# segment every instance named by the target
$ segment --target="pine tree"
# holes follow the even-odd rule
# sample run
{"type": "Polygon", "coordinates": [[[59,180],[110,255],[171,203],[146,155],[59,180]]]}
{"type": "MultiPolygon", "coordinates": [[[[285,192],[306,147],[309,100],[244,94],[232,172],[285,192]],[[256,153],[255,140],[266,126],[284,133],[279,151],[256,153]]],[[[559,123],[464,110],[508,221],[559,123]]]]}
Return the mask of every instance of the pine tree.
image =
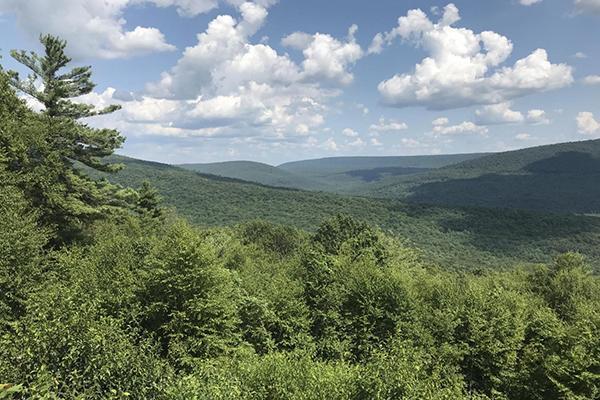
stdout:
{"type": "MultiPolygon", "coordinates": [[[[112,105],[97,111],[93,105],[73,102],[71,99],[88,94],[94,89],[95,85],[91,80],[91,66],[76,67],[65,73],[60,73],[72,60],[65,54],[66,42],[51,35],[42,35],[40,39],[45,51],[44,57],[32,52],[12,50],[11,54],[14,59],[32,71],[27,79],[20,79],[19,74],[10,70],[12,86],[39,101],[44,107],[43,114],[49,117],[50,121],[55,123],[59,120],[64,123],[90,117],[111,113],[120,109],[120,105],[112,105]]],[[[94,129],[84,124],[77,124],[69,130],[64,129],[60,132],[55,144],[57,150],[61,150],[67,158],[81,162],[95,169],[106,171],[115,170],[115,166],[108,166],[99,162],[98,158],[110,155],[123,144],[124,139],[116,130],[102,129],[94,129]]]]}
{"type": "Polygon", "coordinates": [[[60,241],[68,241],[80,235],[85,226],[94,220],[124,210],[135,197],[131,190],[123,190],[105,181],[95,181],[82,172],[85,168],[107,172],[117,171],[122,166],[103,162],[103,158],[110,155],[123,144],[124,140],[117,130],[93,128],[80,120],[113,112],[121,108],[115,105],[99,110],[93,106],[72,100],[78,97],[90,93],[95,86],[91,79],[91,67],[87,66],[66,69],[71,60],[65,53],[66,42],[49,34],[39,37],[44,49],[44,55],[22,51],[11,51],[12,57],[32,71],[28,78],[22,80],[17,72],[9,71],[10,83],[14,88],[39,101],[43,106],[43,110],[36,114],[29,112],[26,118],[19,118],[18,135],[7,135],[2,146],[7,158],[8,170],[24,178],[20,180],[20,187],[33,205],[41,210],[41,221],[57,230],[60,241]]]}
{"type": "Polygon", "coordinates": [[[139,213],[144,216],[148,216],[155,219],[161,218],[163,215],[163,209],[161,205],[162,200],[157,189],[152,186],[149,182],[145,180],[142,185],[138,191],[138,195],[137,208],[139,213]]]}

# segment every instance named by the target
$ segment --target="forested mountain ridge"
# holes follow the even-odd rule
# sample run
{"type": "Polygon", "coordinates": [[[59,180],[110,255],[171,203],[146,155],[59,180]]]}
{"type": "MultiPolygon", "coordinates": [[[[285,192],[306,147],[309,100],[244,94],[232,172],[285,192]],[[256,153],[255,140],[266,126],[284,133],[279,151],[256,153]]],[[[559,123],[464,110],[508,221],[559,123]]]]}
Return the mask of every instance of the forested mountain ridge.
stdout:
{"type": "Polygon", "coordinates": [[[233,162],[184,167],[207,173],[269,185],[379,198],[400,199],[416,203],[497,208],[511,208],[560,213],[600,214],[600,139],[579,142],[562,143],[499,153],[431,156],[397,157],[344,157],[309,160],[287,163],[274,167],[259,163],[233,162]]]}
{"type": "Polygon", "coordinates": [[[318,192],[268,187],[251,183],[201,174],[164,164],[114,156],[109,162],[124,164],[125,168],[117,173],[104,176],[113,182],[130,187],[139,187],[146,179],[161,192],[165,202],[195,224],[207,226],[222,226],[259,219],[313,231],[323,219],[338,213],[344,213],[369,222],[412,244],[421,250],[428,261],[450,268],[467,269],[491,267],[503,267],[520,262],[543,262],[564,251],[580,251],[592,260],[600,260],[600,218],[547,214],[526,211],[474,208],[453,208],[412,204],[390,199],[372,199],[318,192]]]}
{"type": "Polygon", "coordinates": [[[246,161],[232,161],[228,162],[201,164],[182,164],[176,166],[201,173],[229,178],[238,179],[270,186],[296,188],[311,190],[319,190],[324,189],[325,185],[316,180],[301,176],[270,165],[256,162],[246,161]]]}
{"type": "Polygon", "coordinates": [[[287,163],[276,166],[250,161],[232,161],[219,163],[197,164],[182,164],[177,166],[202,173],[248,181],[273,186],[339,193],[352,193],[373,181],[379,180],[386,176],[393,176],[418,173],[482,156],[482,154],[461,154],[457,155],[370,157],[339,157],[299,161],[287,163]]]}
{"type": "Polygon", "coordinates": [[[600,209],[600,139],[580,142],[563,143],[489,155],[418,175],[397,178],[394,182],[383,182],[363,194],[378,197],[403,198],[412,202],[459,206],[504,207],[566,213],[598,213],[600,209]]]}
{"type": "Polygon", "coordinates": [[[390,168],[394,167],[405,168],[435,169],[473,159],[481,158],[486,153],[474,153],[472,154],[432,155],[420,156],[387,156],[375,157],[365,156],[331,157],[318,159],[297,161],[280,164],[278,168],[288,171],[308,176],[320,176],[343,173],[356,170],[365,170],[377,168],[390,168]]]}

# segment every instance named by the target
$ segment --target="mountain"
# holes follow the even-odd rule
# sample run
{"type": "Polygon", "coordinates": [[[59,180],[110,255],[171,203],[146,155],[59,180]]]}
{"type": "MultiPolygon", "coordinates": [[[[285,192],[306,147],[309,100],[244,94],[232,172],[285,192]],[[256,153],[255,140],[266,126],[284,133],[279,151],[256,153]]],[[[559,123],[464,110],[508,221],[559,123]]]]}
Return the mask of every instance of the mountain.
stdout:
{"type": "Polygon", "coordinates": [[[391,181],[381,182],[367,189],[361,194],[376,197],[399,198],[412,202],[443,205],[515,208],[532,210],[594,214],[600,214],[600,140],[556,144],[488,155],[417,175],[396,177],[391,181]]]}
{"type": "Polygon", "coordinates": [[[224,177],[259,183],[265,185],[279,187],[301,188],[318,190],[322,187],[318,182],[273,166],[263,163],[248,161],[232,161],[228,162],[197,164],[181,164],[179,167],[204,174],[214,175],[224,177]]]}
{"type": "Polygon", "coordinates": [[[263,184],[263,185],[350,194],[367,191],[371,183],[378,182],[387,177],[410,175],[425,172],[437,168],[480,157],[483,154],[467,154],[465,155],[419,156],[379,157],[344,157],[299,161],[273,166],[267,164],[249,161],[237,161],[201,164],[182,164],[178,167],[202,173],[263,184]]]}
{"type": "Polygon", "coordinates": [[[383,157],[338,157],[299,161],[281,164],[278,168],[320,183],[320,190],[344,194],[369,194],[372,187],[396,178],[418,174],[434,169],[481,157],[484,154],[460,154],[456,155],[405,156],[383,157]]]}
{"type": "Polygon", "coordinates": [[[125,164],[124,170],[112,175],[100,174],[96,175],[126,186],[139,187],[144,180],[148,180],[160,191],[166,204],[173,207],[194,224],[205,226],[222,226],[257,219],[313,230],[325,219],[339,213],[349,214],[377,226],[421,249],[426,260],[445,267],[462,268],[504,267],[512,264],[545,262],[555,255],[570,250],[580,251],[594,261],[600,261],[600,218],[580,216],[546,214],[515,210],[500,210],[476,208],[455,208],[409,204],[392,199],[379,199],[352,197],[337,194],[268,187],[232,179],[201,174],[173,166],[121,157],[109,159],[125,164]]]}
{"type": "Polygon", "coordinates": [[[479,158],[485,154],[459,154],[455,155],[402,156],[376,157],[336,157],[290,162],[279,165],[278,168],[303,176],[309,176],[320,177],[345,173],[358,170],[368,170],[380,168],[401,168],[432,169],[439,168],[469,160],[479,158]]]}

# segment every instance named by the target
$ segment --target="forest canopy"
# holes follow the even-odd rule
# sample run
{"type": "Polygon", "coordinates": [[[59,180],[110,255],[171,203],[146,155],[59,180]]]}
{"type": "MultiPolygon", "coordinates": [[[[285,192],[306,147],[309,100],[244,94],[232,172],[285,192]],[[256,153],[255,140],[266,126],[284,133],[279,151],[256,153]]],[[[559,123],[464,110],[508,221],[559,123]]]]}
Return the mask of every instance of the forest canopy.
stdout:
{"type": "Polygon", "coordinates": [[[45,55],[13,54],[41,77],[58,80],[36,95],[49,101],[39,114],[28,109],[15,91],[31,88],[14,74],[0,70],[0,398],[31,399],[480,399],[597,399],[600,395],[600,282],[581,254],[567,253],[546,264],[475,273],[454,272],[429,264],[405,241],[348,215],[331,215],[313,233],[259,220],[225,227],[197,228],[161,205],[159,194],[148,182],[139,188],[126,188],[90,178],[75,162],[105,171],[100,161],[120,146],[122,139],[117,131],[93,129],[80,121],[80,117],[115,109],[94,111],[71,100],[90,88],[90,69],[36,71],[46,65],[65,67],[64,42],[44,35],[45,55]],[[73,92],[71,82],[81,79],[73,92]]]}

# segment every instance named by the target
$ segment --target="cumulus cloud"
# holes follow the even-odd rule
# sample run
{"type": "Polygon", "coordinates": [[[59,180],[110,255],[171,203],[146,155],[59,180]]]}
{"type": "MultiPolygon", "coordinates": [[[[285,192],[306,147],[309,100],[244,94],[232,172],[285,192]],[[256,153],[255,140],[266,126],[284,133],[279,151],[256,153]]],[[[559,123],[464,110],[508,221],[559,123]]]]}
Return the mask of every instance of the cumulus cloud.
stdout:
{"type": "Polygon", "coordinates": [[[575,6],[577,11],[579,12],[596,14],[600,14],[600,0],[575,0],[575,6]]]}
{"type": "MultiPolygon", "coordinates": [[[[67,40],[69,54],[77,58],[93,57],[109,59],[130,57],[155,52],[173,51],[176,47],[168,43],[163,33],[156,28],[138,26],[131,30],[126,29],[126,21],[123,17],[126,8],[136,5],[148,5],[160,7],[175,7],[180,16],[191,17],[211,11],[224,3],[240,8],[244,6],[246,0],[52,0],[0,0],[0,13],[12,14],[16,17],[18,25],[24,30],[36,38],[41,33],[51,33],[67,40]]],[[[258,8],[265,9],[276,3],[278,0],[252,0],[258,8]]]]}
{"type": "Polygon", "coordinates": [[[529,110],[525,115],[519,111],[511,110],[512,103],[507,102],[485,106],[475,111],[476,117],[476,123],[479,125],[487,125],[510,124],[526,123],[536,125],[546,124],[550,123],[546,113],[544,110],[536,109],[529,110]]]}
{"type": "Polygon", "coordinates": [[[408,125],[406,123],[393,120],[387,120],[383,117],[379,119],[378,124],[372,124],[369,129],[372,132],[382,133],[393,132],[397,132],[408,129],[408,125]]]}
{"type": "Polygon", "coordinates": [[[537,109],[533,109],[528,111],[527,115],[526,120],[529,124],[536,125],[546,125],[550,123],[550,120],[544,110],[537,109]]]}
{"type": "Polygon", "coordinates": [[[583,83],[587,85],[600,85],[600,75],[588,75],[590,76],[586,76],[583,80],[583,83]]]}
{"type": "Polygon", "coordinates": [[[441,117],[432,121],[432,125],[435,126],[441,126],[449,124],[449,119],[445,117],[441,117]]]}
{"type": "Polygon", "coordinates": [[[358,137],[359,135],[359,133],[354,130],[350,128],[345,128],[342,132],[343,135],[347,137],[354,138],[358,137]]]}
{"type": "Polygon", "coordinates": [[[326,150],[333,151],[338,151],[339,148],[337,144],[333,138],[329,138],[320,146],[326,150]]]}
{"type": "Polygon", "coordinates": [[[474,123],[469,121],[465,121],[459,124],[455,125],[449,125],[449,122],[447,118],[438,118],[432,122],[433,128],[433,132],[435,136],[459,135],[464,134],[475,134],[486,135],[489,131],[487,127],[478,125],[474,123]]]}
{"type": "Polygon", "coordinates": [[[365,146],[365,142],[360,138],[356,138],[353,140],[348,142],[347,145],[350,147],[355,147],[353,148],[359,147],[363,147],[365,146]]]}
{"type": "Polygon", "coordinates": [[[480,125],[488,125],[512,123],[519,123],[524,121],[525,119],[521,112],[512,110],[510,101],[498,104],[485,106],[481,109],[476,110],[477,123],[480,125]]]}
{"type": "Polygon", "coordinates": [[[383,146],[383,143],[381,142],[376,138],[371,138],[370,141],[371,145],[377,147],[383,146]]]}
{"type": "Polygon", "coordinates": [[[520,141],[527,141],[532,139],[531,135],[527,133],[520,133],[515,136],[515,140],[516,139],[520,141]]]}
{"type": "Polygon", "coordinates": [[[296,32],[282,39],[282,45],[299,50],[303,52],[304,58],[301,75],[304,80],[325,80],[344,85],[351,83],[354,79],[353,74],[347,70],[351,66],[363,56],[363,52],[361,48],[357,43],[355,39],[355,34],[358,28],[354,24],[349,30],[347,38],[345,42],[335,39],[331,35],[318,33],[313,35],[301,32],[296,32]]]}
{"type": "Polygon", "coordinates": [[[590,112],[581,112],[577,115],[576,120],[579,132],[586,135],[591,135],[600,134],[600,121],[596,120],[594,114],[590,112]]]}
{"type": "MultiPolygon", "coordinates": [[[[90,94],[86,100],[93,103],[115,103],[123,105],[115,125],[126,132],[142,131],[148,134],[184,137],[200,136],[222,138],[230,137],[253,138],[252,146],[262,141],[274,147],[276,143],[293,142],[320,130],[330,109],[329,102],[341,93],[338,86],[346,83],[351,75],[347,69],[354,50],[343,50],[348,46],[362,51],[354,40],[355,27],[351,29],[345,41],[322,34],[313,35],[304,43],[290,39],[297,46],[304,46],[305,62],[296,63],[286,54],[281,54],[265,43],[253,40],[268,16],[268,1],[260,2],[240,2],[237,6],[238,15],[219,15],[210,22],[205,31],[198,34],[196,44],[185,49],[177,63],[157,80],[148,84],[144,93],[124,96],[113,89],[100,93],[90,94]],[[306,61],[319,60],[333,50],[338,60],[319,68],[307,66],[306,61]],[[320,47],[325,37],[326,47],[320,47]]],[[[306,143],[320,149],[334,149],[332,142],[306,143]]],[[[100,118],[117,118],[109,116],[100,118]]]]}
{"type": "Polygon", "coordinates": [[[519,0],[520,5],[529,6],[542,2],[542,0],[519,0]]]}
{"type": "Polygon", "coordinates": [[[501,66],[511,54],[513,49],[513,43],[507,38],[494,32],[488,31],[477,33],[467,28],[457,28],[452,25],[460,20],[459,10],[452,3],[445,7],[440,19],[435,24],[421,9],[411,10],[406,15],[399,18],[397,27],[390,32],[378,34],[373,40],[370,50],[375,54],[398,38],[411,43],[427,52],[428,56],[416,65],[412,73],[398,74],[391,78],[380,83],[378,89],[386,104],[397,107],[420,106],[435,110],[449,109],[481,104],[496,104],[505,102],[518,97],[564,87],[572,83],[572,68],[565,64],[553,64],[549,61],[547,52],[543,49],[537,49],[525,58],[519,60],[512,66],[501,66]]]}
{"type": "Polygon", "coordinates": [[[14,14],[18,25],[33,36],[43,33],[55,34],[68,41],[68,50],[71,55],[78,58],[85,57],[114,58],[129,57],[152,52],[160,52],[176,50],[174,46],[168,43],[162,32],[155,28],[138,26],[131,30],[126,30],[123,13],[127,6],[131,5],[133,0],[56,0],[52,1],[40,0],[0,0],[0,13],[14,14]]]}
{"type": "Polygon", "coordinates": [[[418,140],[411,138],[403,138],[400,140],[400,144],[405,147],[414,148],[420,147],[423,145],[418,140]]]}

